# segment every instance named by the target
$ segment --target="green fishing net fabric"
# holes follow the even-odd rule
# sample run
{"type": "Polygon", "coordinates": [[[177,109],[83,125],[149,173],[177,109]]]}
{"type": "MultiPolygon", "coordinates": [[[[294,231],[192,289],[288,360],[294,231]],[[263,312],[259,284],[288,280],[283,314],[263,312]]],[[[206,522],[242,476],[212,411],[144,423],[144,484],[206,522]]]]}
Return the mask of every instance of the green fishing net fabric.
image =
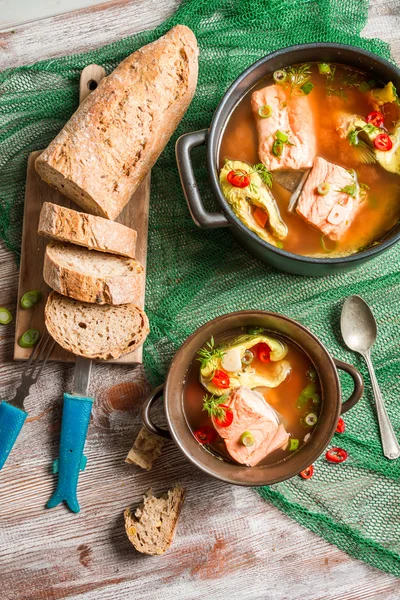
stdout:
{"type": "MultiPolygon", "coordinates": [[[[29,152],[45,147],[68,119],[78,104],[78,83],[81,70],[92,62],[104,65],[108,72],[132,51],[164,34],[173,24],[184,23],[194,30],[201,48],[199,82],[192,105],[152,172],[146,305],[151,325],[151,333],[145,346],[145,364],[153,384],[162,381],[173,355],[188,335],[207,321],[229,311],[254,308],[276,311],[298,320],[317,334],[334,356],[355,364],[367,379],[364,399],[345,418],[347,427],[344,434],[335,436],[330,445],[344,447],[351,457],[341,465],[328,464],[323,456],[316,461],[314,478],[306,481],[299,477],[258,491],[261,495],[297,521],[354,556],[395,575],[400,575],[400,462],[383,459],[371,389],[365,366],[357,357],[343,348],[339,332],[339,317],[343,299],[352,294],[359,294],[369,303],[378,321],[379,335],[373,354],[387,409],[396,432],[400,431],[399,381],[400,357],[398,330],[400,315],[400,276],[398,271],[400,244],[377,259],[351,272],[313,279],[279,273],[254,259],[236,243],[227,229],[201,231],[192,222],[182,193],[174,155],[175,141],[180,134],[207,127],[218,103],[233,80],[254,61],[274,50],[299,43],[329,41],[361,46],[390,60],[390,49],[383,41],[359,37],[367,20],[368,0],[217,0],[192,0],[183,3],[177,13],[154,31],[147,31],[88,53],[40,62],[34,65],[0,73],[0,235],[8,247],[19,254],[26,165],[29,152]]],[[[204,148],[194,151],[197,178],[207,206],[214,206],[207,185],[204,148]]],[[[348,396],[352,386],[347,375],[342,380],[344,396],[348,396]]]]}

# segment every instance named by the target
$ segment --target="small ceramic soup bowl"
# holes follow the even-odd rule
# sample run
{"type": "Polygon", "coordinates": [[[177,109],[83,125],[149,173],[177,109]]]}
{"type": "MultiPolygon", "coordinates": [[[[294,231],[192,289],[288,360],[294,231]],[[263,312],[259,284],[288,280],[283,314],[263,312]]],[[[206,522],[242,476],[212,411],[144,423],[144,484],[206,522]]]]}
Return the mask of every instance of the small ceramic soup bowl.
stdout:
{"type": "Polygon", "coordinates": [[[142,410],[142,420],[145,426],[151,433],[174,441],[189,460],[199,468],[210,475],[227,483],[246,486],[259,486],[268,485],[288,479],[296,475],[313,463],[322,453],[329,444],[337,426],[339,416],[353,407],[362,397],[364,386],[361,375],[353,366],[331,357],[328,351],[315,335],[302,325],[287,317],[276,313],[261,311],[240,311],[218,317],[201,327],[189,337],[176,354],[171,364],[165,383],[154,390],[145,401],[142,410]],[[306,354],[313,364],[320,380],[321,390],[321,402],[318,422],[309,440],[295,452],[280,460],[262,466],[248,467],[231,462],[221,460],[204,448],[195,438],[187,423],[184,407],[184,395],[186,378],[191,365],[196,358],[197,351],[209,341],[211,336],[217,337],[237,328],[251,326],[261,327],[297,345],[306,354]],[[164,396],[164,408],[169,430],[158,427],[151,418],[150,411],[155,401],[164,396]],[[354,380],[354,391],[348,399],[342,403],[340,382],[337,369],[345,370],[354,380]]]}
{"type": "Polygon", "coordinates": [[[316,43],[289,47],[275,52],[261,59],[244,71],[228,89],[216,110],[209,128],[185,134],[178,139],[176,146],[176,156],[183,189],[191,215],[197,226],[204,228],[230,227],[232,233],[239,243],[257,258],[280,270],[302,275],[321,276],[334,272],[352,269],[385,251],[400,239],[400,224],[387,234],[379,244],[360,252],[342,257],[311,257],[292,253],[269,244],[247,228],[235,214],[221,191],[218,172],[219,155],[223,135],[232,112],[246,93],[262,79],[275,71],[294,64],[314,62],[332,62],[355,68],[384,83],[391,81],[400,90],[400,70],[393,64],[365,50],[347,45],[324,43],[316,43]],[[208,212],[199,193],[191,159],[191,152],[194,148],[206,144],[208,176],[211,189],[218,203],[220,211],[213,213],[208,212]]]}

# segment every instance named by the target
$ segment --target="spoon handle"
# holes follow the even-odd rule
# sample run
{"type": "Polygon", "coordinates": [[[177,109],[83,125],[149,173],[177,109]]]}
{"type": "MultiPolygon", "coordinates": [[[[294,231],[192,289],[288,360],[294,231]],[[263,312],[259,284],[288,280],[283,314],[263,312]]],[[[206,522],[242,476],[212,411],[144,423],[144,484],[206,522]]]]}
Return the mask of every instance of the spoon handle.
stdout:
{"type": "Polygon", "coordinates": [[[385,457],[392,460],[398,458],[400,455],[400,447],[398,443],[391,423],[389,419],[375,374],[369,351],[364,356],[368,367],[374,394],[376,405],[379,426],[383,451],[385,457]]]}

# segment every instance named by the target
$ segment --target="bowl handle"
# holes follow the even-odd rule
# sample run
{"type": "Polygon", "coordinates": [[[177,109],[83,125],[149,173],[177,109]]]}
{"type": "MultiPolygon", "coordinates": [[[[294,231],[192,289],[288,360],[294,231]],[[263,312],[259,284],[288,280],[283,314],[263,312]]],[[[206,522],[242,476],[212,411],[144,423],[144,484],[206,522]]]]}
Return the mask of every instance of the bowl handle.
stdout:
{"type": "Polygon", "coordinates": [[[149,432],[165,439],[171,440],[172,437],[168,430],[163,429],[154,424],[151,419],[150,415],[150,411],[155,401],[160,398],[163,394],[164,390],[164,383],[153,390],[145,400],[141,410],[141,417],[143,424],[149,432]]]}
{"type": "Polygon", "coordinates": [[[346,401],[342,403],[341,410],[341,414],[345,413],[350,409],[354,407],[356,403],[360,400],[363,394],[364,390],[364,384],[363,379],[361,375],[357,369],[351,365],[347,363],[340,360],[333,358],[334,362],[337,368],[342,370],[348,373],[352,378],[354,382],[354,389],[352,394],[346,401]]]}
{"type": "Polygon", "coordinates": [[[204,129],[199,131],[188,133],[181,136],[176,143],[176,158],[182,186],[191,216],[197,226],[203,228],[215,228],[229,226],[230,223],[223,213],[213,213],[207,212],[202,201],[194,174],[193,167],[190,154],[193,148],[206,144],[208,129],[204,129]]]}

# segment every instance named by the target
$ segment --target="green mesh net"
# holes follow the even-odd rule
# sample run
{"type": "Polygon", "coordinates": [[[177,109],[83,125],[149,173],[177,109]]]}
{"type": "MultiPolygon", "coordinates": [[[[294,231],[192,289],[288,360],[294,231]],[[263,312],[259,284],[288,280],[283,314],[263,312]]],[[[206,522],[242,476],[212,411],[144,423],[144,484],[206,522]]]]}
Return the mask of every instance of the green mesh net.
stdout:
{"type": "MultiPolygon", "coordinates": [[[[399,383],[400,357],[397,330],[400,318],[400,275],[398,271],[400,245],[353,272],[315,279],[305,278],[279,273],[258,262],[238,246],[227,230],[198,230],[190,218],[181,189],[174,156],[174,144],[179,134],[207,127],[217,104],[232,81],[247,67],[259,58],[276,49],[298,43],[330,41],[360,46],[389,59],[389,47],[381,40],[360,38],[360,33],[367,20],[368,0],[217,0],[191,0],[184,3],[175,15],[155,30],[136,35],[92,52],[41,62],[31,66],[8,70],[0,74],[0,237],[18,256],[27,156],[31,151],[45,147],[56,134],[77,106],[80,71],[89,63],[100,63],[109,71],[132,51],[162,35],[174,24],[183,23],[195,30],[201,50],[199,85],[191,107],[152,172],[152,177],[146,306],[152,330],[145,347],[145,363],[153,384],[161,381],[174,354],[188,335],[209,319],[233,310],[256,308],[280,312],[300,321],[318,335],[334,356],[354,363],[367,378],[366,393],[361,402],[346,415],[347,431],[331,443],[346,448],[351,457],[341,465],[329,465],[322,456],[316,463],[314,479],[304,481],[298,477],[259,491],[262,496],[299,522],[352,555],[388,572],[400,576],[400,483],[400,461],[387,461],[382,455],[372,394],[365,366],[359,359],[344,349],[339,335],[339,318],[343,297],[359,293],[371,306],[378,321],[379,335],[373,355],[388,411],[396,431],[400,431],[399,383]]],[[[196,173],[206,205],[213,202],[207,184],[204,149],[197,149],[194,154],[196,173]]],[[[342,382],[344,395],[349,395],[351,383],[344,374],[342,382]]]]}

